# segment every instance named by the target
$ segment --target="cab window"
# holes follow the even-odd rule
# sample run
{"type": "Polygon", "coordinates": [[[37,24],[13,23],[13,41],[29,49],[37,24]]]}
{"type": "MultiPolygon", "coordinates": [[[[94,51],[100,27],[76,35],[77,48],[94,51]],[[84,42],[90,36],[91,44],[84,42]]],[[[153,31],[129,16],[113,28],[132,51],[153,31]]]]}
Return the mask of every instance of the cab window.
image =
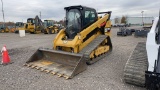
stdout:
{"type": "Polygon", "coordinates": [[[87,25],[94,22],[96,20],[96,16],[94,12],[92,11],[85,11],[85,20],[84,24],[87,25]]]}

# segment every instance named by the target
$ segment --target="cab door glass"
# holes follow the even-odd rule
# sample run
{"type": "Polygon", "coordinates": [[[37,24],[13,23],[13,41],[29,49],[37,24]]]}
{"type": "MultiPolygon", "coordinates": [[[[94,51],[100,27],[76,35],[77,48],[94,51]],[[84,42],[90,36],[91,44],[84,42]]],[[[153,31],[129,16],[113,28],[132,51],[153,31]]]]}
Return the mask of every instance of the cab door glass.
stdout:
{"type": "Polygon", "coordinates": [[[96,18],[95,17],[95,13],[92,11],[85,11],[85,18],[84,25],[87,25],[94,22],[96,18]]]}

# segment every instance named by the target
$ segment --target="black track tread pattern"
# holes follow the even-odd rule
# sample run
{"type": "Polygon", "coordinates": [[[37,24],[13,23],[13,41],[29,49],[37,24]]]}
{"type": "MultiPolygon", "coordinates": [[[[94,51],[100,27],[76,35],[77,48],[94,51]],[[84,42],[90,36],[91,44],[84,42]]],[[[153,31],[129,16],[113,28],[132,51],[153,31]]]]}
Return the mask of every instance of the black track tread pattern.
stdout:
{"type": "Polygon", "coordinates": [[[124,73],[124,81],[127,83],[140,86],[145,86],[145,71],[147,71],[148,67],[148,61],[146,49],[146,43],[144,42],[139,42],[136,47],[132,53],[125,66],[124,73]]]}
{"type": "Polygon", "coordinates": [[[98,57],[94,58],[95,59],[90,60],[90,56],[91,52],[95,50],[107,37],[106,35],[100,35],[98,36],[90,43],[84,48],[79,52],[82,54],[84,54],[85,59],[87,63],[88,64],[92,64],[106,56],[106,54],[103,54],[98,57]]]}

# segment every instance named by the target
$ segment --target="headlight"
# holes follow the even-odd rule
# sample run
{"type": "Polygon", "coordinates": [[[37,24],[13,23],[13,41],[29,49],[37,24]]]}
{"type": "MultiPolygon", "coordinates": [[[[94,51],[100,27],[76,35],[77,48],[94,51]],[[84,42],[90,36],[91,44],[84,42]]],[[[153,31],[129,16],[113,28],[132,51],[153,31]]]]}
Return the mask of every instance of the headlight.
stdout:
{"type": "Polygon", "coordinates": [[[110,32],[110,28],[105,28],[105,32],[110,32]]]}
{"type": "Polygon", "coordinates": [[[106,27],[105,30],[106,33],[108,31],[106,27]]]}

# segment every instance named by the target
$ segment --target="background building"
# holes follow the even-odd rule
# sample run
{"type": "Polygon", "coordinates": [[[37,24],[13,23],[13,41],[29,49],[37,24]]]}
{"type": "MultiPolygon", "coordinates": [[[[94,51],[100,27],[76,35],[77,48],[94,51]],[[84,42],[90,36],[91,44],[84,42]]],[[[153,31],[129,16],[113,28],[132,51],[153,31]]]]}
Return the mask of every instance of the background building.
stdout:
{"type": "MultiPolygon", "coordinates": [[[[145,24],[151,25],[154,19],[154,17],[143,17],[143,20],[142,17],[126,17],[126,22],[127,24],[136,25],[142,25],[142,22],[145,24]]],[[[117,24],[121,24],[121,17],[116,17],[116,18],[111,20],[112,24],[112,25],[117,24]]]]}
{"type": "Polygon", "coordinates": [[[139,24],[137,25],[142,25],[142,21],[144,24],[152,24],[152,23],[154,19],[154,17],[143,17],[143,20],[142,17],[127,17],[127,23],[130,24],[128,23],[136,25],[139,24]]]}

